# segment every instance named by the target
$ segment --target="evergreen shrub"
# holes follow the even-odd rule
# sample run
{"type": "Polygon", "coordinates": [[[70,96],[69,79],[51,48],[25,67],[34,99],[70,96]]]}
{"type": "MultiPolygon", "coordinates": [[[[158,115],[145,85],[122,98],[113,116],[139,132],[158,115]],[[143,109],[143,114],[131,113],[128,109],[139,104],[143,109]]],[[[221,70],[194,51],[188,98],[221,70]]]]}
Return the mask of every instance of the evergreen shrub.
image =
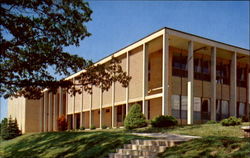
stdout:
{"type": "Polygon", "coordinates": [[[63,115],[59,117],[57,121],[58,129],[58,131],[66,131],[68,126],[68,124],[65,116],[63,115]]]}
{"type": "Polygon", "coordinates": [[[222,120],[221,123],[223,126],[231,126],[240,125],[242,121],[241,118],[238,118],[234,116],[232,116],[228,118],[222,120]]]}
{"type": "Polygon", "coordinates": [[[4,118],[1,123],[1,138],[5,140],[7,140],[15,138],[21,135],[21,132],[18,127],[17,121],[16,119],[12,119],[11,116],[7,119],[8,118],[4,118]]]}
{"type": "Polygon", "coordinates": [[[173,126],[177,125],[178,121],[177,123],[177,120],[172,116],[165,115],[167,116],[162,115],[160,116],[158,116],[151,120],[151,123],[152,127],[158,127],[160,128],[173,126]]]}
{"type": "Polygon", "coordinates": [[[142,113],[141,110],[141,106],[138,104],[134,104],[130,109],[128,115],[126,117],[124,122],[126,130],[127,129],[133,129],[147,126],[146,118],[145,117],[142,113]]]}

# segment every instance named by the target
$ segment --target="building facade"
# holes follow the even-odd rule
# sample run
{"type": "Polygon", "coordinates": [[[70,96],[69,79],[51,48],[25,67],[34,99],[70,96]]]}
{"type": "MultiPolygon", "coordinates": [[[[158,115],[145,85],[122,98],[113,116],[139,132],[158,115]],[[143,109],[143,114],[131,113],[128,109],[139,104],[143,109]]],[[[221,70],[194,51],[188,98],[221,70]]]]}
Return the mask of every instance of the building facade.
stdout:
{"type": "MultiPolygon", "coordinates": [[[[141,105],[143,113],[147,119],[151,119],[159,115],[171,115],[177,118],[180,124],[186,124],[201,123],[211,120],[220,120],[232,116],[242,117],[249,114],[250,94],[250,51],[246,49],[226,44],[183,32],[168,28],[163,28],[132,44],[97,62],[97,64],[104,64],[109,62],[113,56],[118,58],[123,69],[132,78],[127,88],[123,88],[119,83],[113,83],[112,87],[107,91],[103,92],[97,87],[93,87],[93,93],[89,94],[86,92],[73,96],[60,87],[55,95],[45,90],[41,99],[31,101],[23,98],[23,103],[16,104],[18,99],[9,100],[9,114],[18,119],[19,124],[23,127],[25,132],[30,132],[27,125],[34,124],[36,132],[57,131],[57,118],[62,115],[66,115],[70,129],[76,129],[82,126],[89,128],[92,126],[99,128],[105,125],[109,127],[118,127],[122,126],[131,105],[138,102],[141,105]],[[15,113],[19,104],[25,107],[23,118],[19,117],[15,113]],[[29,115],[29,111],[38,111],[29,115]]],[[[68,77],[65,79],[77,82],[76,78],[85,70],[81,71],[68,77]]]]}

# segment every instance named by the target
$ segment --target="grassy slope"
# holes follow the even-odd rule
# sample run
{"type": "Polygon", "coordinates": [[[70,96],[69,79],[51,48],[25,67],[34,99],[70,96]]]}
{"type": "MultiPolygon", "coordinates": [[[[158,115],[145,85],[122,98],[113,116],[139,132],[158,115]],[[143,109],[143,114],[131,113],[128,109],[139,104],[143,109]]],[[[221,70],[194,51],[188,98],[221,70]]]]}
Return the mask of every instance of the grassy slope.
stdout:
{"type": "Polygon", "coordinates": [[[114,152],[114,149],[124,144],[129,142],[131,139],[142,138],[137,136],[132,135],[121,132],[106,132],[97,131],[93,132],[57,132],[33,134],[26,134],[13,140],[7,141],[2,142],[0,146],[0,156],[7,157],[86,157],[84,158],[91,157],[102,157],[106,155],[111,152],[114,152]]]}
{"type": "MultiPolygon", "coordinates": [[[[167,149],[160,157],[250,157],[250,139],[240,138],[243,134],[240,128],[242,126],[233,126],[225,127],[218,124],[201,124],[203,125],[181,126],[169,129],[160,129],[144,128],[131,131],[125,131],[121,129],[115,129],[102,131],[76,132],[43,133],[37,134],[27,134],[13,140],[2,142],[0,146],[0,156],[11,157],[22,157],[26,156],[39,157],[61,157],[59,156],[68,157],[102,157],[113,151],[117,148],[133,139],[143,138],[144,137],[133,136],[128,133],[131,132],[159,132],[202,136],[202,138],[183,143],[178,146],[167,149]]],[[[249,125],[249,122],[242,125],[249,125]]]]}

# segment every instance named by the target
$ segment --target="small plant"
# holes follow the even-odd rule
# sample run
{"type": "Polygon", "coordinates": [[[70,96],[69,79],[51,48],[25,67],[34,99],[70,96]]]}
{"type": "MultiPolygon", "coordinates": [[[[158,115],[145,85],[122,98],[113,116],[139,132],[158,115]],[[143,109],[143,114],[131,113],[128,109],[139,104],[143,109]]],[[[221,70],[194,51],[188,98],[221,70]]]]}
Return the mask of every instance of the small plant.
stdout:
{"type": "Polygon", "coordinates": [[[146,118],[145,117],[142,113],[141,110],[141,106],[138,104],[134,104],[130,109],[128,115],[126,117],[124,122],[126,130],[127,129],[131,129],[143,127],[147,126],[146,118]]]}
{"type": "Polygon", "coordinates": [[[15,138],[21,135],[21,132],[18,127],[17,121],[15,118],[14,121],[11,117],[11,115],[8,119],[6,118],[3,119],[1,125],[1,135],[2,139],[7,140],[15,138]]]}
{"type": "Polygon", "coordinates": [[[91,125],[90,129],[92,130],[96,129],[95,125],[91,125]]]}
{"type": "Polygon", "coordinates": [[[103,126],[100,128],[105,129],[107,129],[109,127],[105,125],[101,125],[103,126]]]}
{"type": "Polygon", "coordinates": [[[158,116],[154,118],[151,122],[152,127],[160,127],[160,128],[164,127],[168,127],[177,125],[178,121],[177,123],[177,120],[172,116],[165,115],[167,116],[162,115],[160,116],[158,116]]]}
{"type": "Polygon", "coordinates": [[[58,131],[66,131],[68,126],[67,120],[66,119],[64,115],[63,115],[59,117],[57,121],[58,129],[58,131]]]}
{"type": "Polygon", "coordinates": [[[81,125],[80,130],[85,130],[85,128],[86,127],[82,126],[81,125]]]}
{"type": "Polygon", "coordinates": [[[231,126],[240,125],[242,121],[241,118],[237,118],[234,116],[232,116],[228,118],[222,120],[221,123],[223,126],[231,126]]]}
{"type": "Polygon", "coordinates": [[[214,120],[210,120],[205,123],[207,124],[214,124],[218,123],[214,120]]]}

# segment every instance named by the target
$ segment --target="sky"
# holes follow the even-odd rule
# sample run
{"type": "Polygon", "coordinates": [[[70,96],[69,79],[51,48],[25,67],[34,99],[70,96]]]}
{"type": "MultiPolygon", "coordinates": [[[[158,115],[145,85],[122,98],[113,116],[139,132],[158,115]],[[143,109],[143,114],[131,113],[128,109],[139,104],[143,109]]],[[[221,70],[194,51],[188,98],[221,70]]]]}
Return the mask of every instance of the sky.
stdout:
{"type": "MultiPolygon", "coordinates": [[[[249,28],[249,5],[250,1],[221,1],[205,1],[201,2],[197,1],[176,1],[174,2],[168,1],[102,1],[97,0],[93,1],[89,1],[90,8],[93,10],[92,21],[86,24],[88,31],[93,35],[80,42],[80,47],[71,46],[64,49],[73,54],[77,54],[86,59],[97,61],[134,42],[163,27],[167,27],[186,32],[204,37],[237,46],[249,49],[249,39],[250,35],[249,28]]],[[[7,101],[2,98],[0,104],[1,110],[0,115],[0,119],[7,116],[7,101]]]]}

